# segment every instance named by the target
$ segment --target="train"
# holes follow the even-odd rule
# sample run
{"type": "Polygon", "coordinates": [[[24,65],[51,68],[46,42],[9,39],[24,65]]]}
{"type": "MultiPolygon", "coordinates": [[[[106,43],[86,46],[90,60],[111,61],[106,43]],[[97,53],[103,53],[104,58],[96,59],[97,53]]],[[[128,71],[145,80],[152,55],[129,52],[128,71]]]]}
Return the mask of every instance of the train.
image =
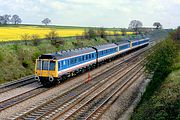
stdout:
{"type": "Polygon", "coordinates": [[[64,80],[68,78],[84,72],[85,71],[92,69],[104,63],[106,63],[106,61],[111,61],[116,58],[123,55],[128,53],[139,49],[145,47],[149,45],[149,38],[141,38],[143,39],[134,40],[130,40],[113,43],[103,44],[104,45],[93,46],[82,48],[71,50],[55,52],[56,53],[46,54],[40,55],[37,60],[36,58],[35,71],[35,79],[39,81],[44,85],[50,85],[59,83],[64,80]]]}

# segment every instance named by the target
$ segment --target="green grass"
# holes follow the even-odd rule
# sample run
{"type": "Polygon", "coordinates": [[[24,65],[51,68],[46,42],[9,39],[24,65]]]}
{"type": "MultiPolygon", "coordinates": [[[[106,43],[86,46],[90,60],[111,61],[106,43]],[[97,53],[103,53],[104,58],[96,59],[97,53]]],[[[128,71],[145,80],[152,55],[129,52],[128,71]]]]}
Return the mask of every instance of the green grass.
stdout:
{"type": "Polygon", "coordinates": [[[174,66],[174,70],[171,72],[165,80],[160,86],[148,100],[147,99],[140,104],[138,106],[135,110],[133,114],[131,119],[134,120],[180,120],[180,66],[180,44],[177,44],[178,52],[178,54],[176,58],[174,66]]]}

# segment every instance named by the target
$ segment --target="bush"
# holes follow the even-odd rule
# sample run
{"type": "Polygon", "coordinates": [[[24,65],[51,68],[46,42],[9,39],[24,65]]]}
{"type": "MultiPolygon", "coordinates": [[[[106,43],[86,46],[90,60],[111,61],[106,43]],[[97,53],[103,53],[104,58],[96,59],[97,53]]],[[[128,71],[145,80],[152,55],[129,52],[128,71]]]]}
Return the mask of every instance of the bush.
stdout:
{"type": "Polygon", "coordinates": [[[23,34],[19,37],[21,37],[21,41],[22,39],[25,43],[25,45],[27,45],[27,41],[30,40],[30,35],[26,33],[24,34],[23,34]]]}
{"type": "Polygon", "coordinates": [[[50,40],[51,40],[51,44],[54,45],[56,45],[58,37],[59,37],[57,31],[54,29],[52,29],[47,35],[46,33],[46,38],[50,40]]]}
{"type": "Polygon", "coordinates": [[[32,57],[32,60],[35,64],[36,59],[42,54],[40,51],[36,51],[36,53],[35,51],[32,57]]]}
{"type": "Polygon", "coordinates": [[[0,53],[0,62],[4,61],[3,60],[3,56],[1,52],[0,53]]]}
{"type": "Polygon", "coordinates": [[[24,68],[28,68],[30,66],[30,62],[27,60],[23,60],[22,64],[24,68]]]}
{"type": "Polygon", "coordinates": [[[171,40],[172,39],[176,41],[180,41],[180,27],[178,27],[177,30],[174,31],[170,33],[171,40]]]}
{"type": "Polygon", "coordinates": [[[33,42],[34,47],[35,46],[38,46],[40,44],[39,35],[38,34],[34,34],[30,36],[32,37],[30,38],[33,42]]]}
{"type": "Polygon", "coordinates": [[[173,69],[173,66],[175,59],[174,59],[176,55],[176,46],[174,42],[170,39],[167,39],[158,45],[158,49],[157,47],[154,51],[154,53],[147,57],[147,61],[146,68],[149,74],[153,74],[153,77],[149,85],[146,90],[145,95],[144,93],[142,101],[144,100],[148,100],[149,98],[154,92],[161,84],[168,75],[173,69]]]}

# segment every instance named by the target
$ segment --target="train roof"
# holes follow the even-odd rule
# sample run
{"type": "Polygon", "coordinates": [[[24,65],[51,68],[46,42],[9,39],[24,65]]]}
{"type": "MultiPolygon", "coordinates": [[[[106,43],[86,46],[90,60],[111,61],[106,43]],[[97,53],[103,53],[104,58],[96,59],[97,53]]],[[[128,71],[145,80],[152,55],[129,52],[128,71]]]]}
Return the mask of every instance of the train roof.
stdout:
{"type": "Polygon", "coordinates": [[[92,52],[96,52],[95,51],[93,48],[87,47],[88,48],[83,48],[72,50],[64,51],[60,51],[55,53],[49,54],[45,54],[40,56],[39,59],[62,59],[66,58],[80,55],[92,52]]]}
{"type": "Polygon", "coordinates": [[[101,50],[110,48],[117,47],[117,45],[113,43],[109,44],[106,44],[93,47],[96,48],[98,51],[101,50]]]}

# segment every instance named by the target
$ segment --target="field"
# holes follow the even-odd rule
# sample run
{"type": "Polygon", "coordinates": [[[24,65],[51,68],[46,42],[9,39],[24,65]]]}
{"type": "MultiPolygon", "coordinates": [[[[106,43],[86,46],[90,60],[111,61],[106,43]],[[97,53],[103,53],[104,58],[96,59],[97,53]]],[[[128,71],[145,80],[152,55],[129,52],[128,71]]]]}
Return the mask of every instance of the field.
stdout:
{"type": "MultiPolygon", "coordinates": [[[[0,26],[0,42],[6,41],[21,40],[21,35],[26,34],[32,35],[33,34],[37,34],[41,37],[39,38],[45,38],[45,35],[52,29],[56,29],[56,30],[60,37],[63,37],[78,36],[76,35],[81,36],[84,32],[85,28],[81,27],[61,26],[44,26],[28,25],[10,25],[6,26],[0,26]]],[[[112,30],[108,30],[107,33],[111,35],[115,33],[112,30]]],[[[127,32],[127,34],[132,34],[132,32],[127,32]]],[[[119,32],[117,33],[121,34],[121,32],[119,32]]]]}
{"type": "MultiPolygon", "coordinates": [[[[33,26],[18,26],[20,27],[9,26],[7,27],[4,26],[0,27],[0,41],[8,41],[17,40],[21,40],[21,35],[26,34],[32,35],[33,34],[37,34],[41,37],[39,38],[44,38],[47,33],[52,29],[54,29],[54,27],[49,27],[33,26]]],[[[84,28],[62,28],[64,27],[58,28],[59,27],[55,28],[56,30],[59,35],[59,36],[64,37],[71,36],[82,35],[84,31],[84,28]]]]}

